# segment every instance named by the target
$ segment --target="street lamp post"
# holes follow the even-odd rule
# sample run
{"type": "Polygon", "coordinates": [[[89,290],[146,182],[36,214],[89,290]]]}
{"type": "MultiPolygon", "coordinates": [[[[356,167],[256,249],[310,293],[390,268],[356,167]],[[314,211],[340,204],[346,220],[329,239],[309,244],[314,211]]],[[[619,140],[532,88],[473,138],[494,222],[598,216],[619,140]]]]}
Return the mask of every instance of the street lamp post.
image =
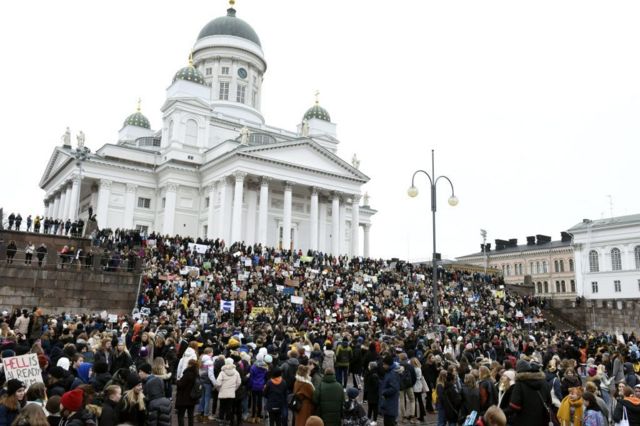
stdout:
{"type": "Polygon", "coordinates": [[[433,306],[434,324],[437,325],[439,318],[438,300],[437,267],[438,255],[436,251],[436,213],[437,209],[436,196],[436,184],[441,179],[448,181],[451,187],[451,195],[448,200],[449,205],[454,206],[458,205],[458,200],[455,194],[453,185],[451,181],[448,177],[443,175],[436,177],[434,163],[434,150],[431,150],[432,170],[430,174],[423,170],[418,170],[413,173],[412,177],[411,186],[407,192],[410,198],[418,196],[418,190],[414,184],[415,177],[418,173],[422,173],[426,175],[430,182],[431,196],[432,227],[433,247],[432,261],[433,277],[433,306]]]}

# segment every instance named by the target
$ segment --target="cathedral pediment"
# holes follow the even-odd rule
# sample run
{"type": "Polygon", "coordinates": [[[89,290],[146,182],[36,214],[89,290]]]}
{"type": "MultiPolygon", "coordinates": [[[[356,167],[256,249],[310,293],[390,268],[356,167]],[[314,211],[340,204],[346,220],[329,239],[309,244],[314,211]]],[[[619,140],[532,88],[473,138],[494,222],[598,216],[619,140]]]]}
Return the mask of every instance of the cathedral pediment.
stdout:
{"type": "Polygon", "coordinates": [[[40,182],[40,187],[43,187],[48,180],[55,175],[58,171],[64,167],[71,158],[63,149],[59,148],[55,148],[51,156],[47,166],[43,175],[40,182]]]}
{"type": "Polygon", "coordinates": [[[305,139],[252,147],[242,148],[235,152],[240,156],[252,158],[258,160],[273,162],[292,167],[307,169],[313,171],[365,182],[369,180],[367,176],[351,165],[333,153],[321,146],[311,139],[305,139]]]}

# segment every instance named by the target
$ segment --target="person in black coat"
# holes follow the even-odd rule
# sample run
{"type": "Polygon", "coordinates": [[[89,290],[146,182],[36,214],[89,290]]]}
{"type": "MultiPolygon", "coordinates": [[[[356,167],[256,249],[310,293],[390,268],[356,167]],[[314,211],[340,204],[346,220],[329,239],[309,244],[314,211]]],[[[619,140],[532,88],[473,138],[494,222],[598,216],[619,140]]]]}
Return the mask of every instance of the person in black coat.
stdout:
{"type": "Polygon", "coordinates": [[[102,407],[101,415],[99,421],[99,426],[114,426],[120,424],[119,419],[119,403],[121,399],[122,393],[121,387],[118,385],[109,385],[104,390],[104,400],[102,407]]]}
{"type": "Polygon", "coordinates": [[[17,247],[15,242],[16,241],[12,240],[8,243],[6,250],[6,254],[7,258],[6,260],[7,264],[12,264],[13,262],[13,258],[14,258],[17,251],[17,247]]]}
{"type": "Polygon", "coordinates": [[[191,391],[194,386],[195,382],[199,375],[199,362],[193,359],[189,361],[188,366],[184,371],[182,377],[177,382],[176,402],[175,405],[178,416],[178,426],[184,426],[184,416],[186,411],[188,418],[188,426],[193,426],[194,420],[194,407],[200,401],[192,398],[191,395],[191,391]]]}
{"type": "Polygon", "coordinates": [[[549,420],[549,415],[544,405],[551,407],[550,388],[545,379],[544,373],[537,368],[532,367],[527,361],[520,359],[516,365],[516,373],[515,382],[511,396],[508,413],[504,413],[510,418],[513,418],[514,424],[521,426],[536,426],[548,424],[549,420]]]}
{"type": "Polygon", "coordinates": [[[379,383],[380,381],[378,373],[379,367],[376,361],[371,361],[367,367],[367,371],[365,375],[364,384],[365,391],[364,398],[367,402],[368,410],[367,417],[373,421],[377,420],[378,414],[379,388],[379,383]]]}
{"type": "Polygon", "coordinates": [[[453,373],[449,372],[448,371],[443,394],[443,401],[442,401],[445,413],[445,417],[447,422],[452,424],[456,424],[458,420],[460,405],[461,407],[461,396],[455,388],[455,383],[456,379],[453,373]]]}

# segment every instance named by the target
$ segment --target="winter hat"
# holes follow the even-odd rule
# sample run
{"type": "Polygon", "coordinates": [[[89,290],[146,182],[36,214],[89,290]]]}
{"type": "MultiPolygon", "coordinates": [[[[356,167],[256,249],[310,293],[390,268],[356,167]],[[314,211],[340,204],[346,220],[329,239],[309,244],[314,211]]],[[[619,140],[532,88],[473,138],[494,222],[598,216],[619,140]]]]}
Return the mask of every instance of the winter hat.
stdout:
{"type": "Polygon", "coordinates": [[[597,369],[594,367],[592,367],[588,369],[588,374],[590,377],[594,377],[597,373],[597,369]]]}
{"type": "Polygon", "coordinates": [[[508,378],[511,385],[513,385],[515,382],[515,372],[512,370],[508,370],[504,372],[503,375],[508,378]]]}
{"type": "Polygon", "coordinates": [[[61,379],[65,377],[66,375],[66,371],[63,367],[55,366],[57,367],[52,367],[49,372],[50,376],[51,376],[57,379],[61,379]]]}
{"type": "Polygon", "coordinates": [[[54,395],[48,398],[45,408],[50,415],[58,415],[60,412],[60,403],[61,397],[58,395],[54,395]]]}
{"type": "Polygon", "coordinates": [[[384,365],[392,366],[394,361],[393,362],[393,358],[389,355],[388,355],[384,357],[383,362],[384,365]]]}
{"type": "Polygon", "coordinates": [[[25,388],[25,384],[21,381],[17,379],[10,379],[7,383],[7,395],[10,396],[15,394],[19,389],[24,388],[25,388]]]}
{"type": "Polygon", "coordinates": [[[139,373],[141,371],[147,374],[151,374],[152,372],[152,366],[148,363],[142,363],[138,368],[139,373]]]}
{"type": "Polygon", "coordinates": [[[71,412],[75,412],[79,411],[82,407],[84,397],[84,393],[81,388],[77,388],[73,390],[63,394],[60,400],[61,405],[67,410],[71,412]]]}
{"type": "Polygon", "coordinates": [[[516,366],[516,371],[517,373],[528,372],[531,368],[530,364],[525,360],[521,359],[517,361],[516,366]]]}
{"type": "Polygon", "coordinates": [[[1,356],[3,359],[15,356],[16,355],[14,351],[10,349],[6,349],[1,352],[1,356]]]}
{"type": "Polygon", "coordinates": [[[263,362],[264,360],[264,354],[260,353],[259,352],[256,356],[256,361],[259,362],[263,362]]]}
{"type": "Polygon", "coordinates": [[[137,373],[131,372],[128,374],[127,381],[127,385],[128,389],[131,389],[138,385],[141,381],[137,373]]]}
{"type": "Polygon", "coordinates": [[[225,361],[225,365],[233,365],[234,363],[233,359],[231,358],[226,358],[225,361]]]}
{"type": "Polygon", "coordinates": [[[264,362],[268,364],[271,364],[273,361],[273,357],[269,354],[268,354],[264,356],[264,362]]]}
{"type": "Polygon", "coordinates": [[[359,394],[359,390],[357,388],[351,387],[347,389],[347,396],[349,400],[352,400],[357,398],[359,394]]]}
{"type": "Polygon", "coordinates": [[[63,369],[68,371],[70,366],[70,361],[69,359],[65,357],[62,357],[58,360],[57,365],[58,366],[63,368],[63,369]]]}
{"type": "Polygon", "coordinates": [[[277,378],[282,376],[282,370],[278,367],[277,367],[273,369],[271,374],[272,376],[272,378],[277,378]]]}

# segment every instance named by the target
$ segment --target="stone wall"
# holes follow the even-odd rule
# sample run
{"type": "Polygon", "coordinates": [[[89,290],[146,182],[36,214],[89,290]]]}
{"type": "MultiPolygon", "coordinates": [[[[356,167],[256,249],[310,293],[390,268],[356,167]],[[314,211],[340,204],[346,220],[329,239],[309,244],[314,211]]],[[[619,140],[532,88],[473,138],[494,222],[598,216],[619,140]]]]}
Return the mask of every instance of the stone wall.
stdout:
{"type": "Polygon", "coordinates": [[[640,299],[628,299],[624,300],[583,300],[578,304],[573,300],[554,300],[550,302],[560,316],[566,316],[572,324],[580,324],[582,329],[604,331],[620,333],[623,332],[635,332],[636,336],[640,331],[640,299]]]}
{"type": "Polygon", "coordinates": [[[40,233],[0,230],[0,261],[4,262],[6,258],[6,247],[10,240],[15,240],[18,251],[15,257],[14,263],[24,263],[24,250],[28,242],[34,244],[36,248],[43,242],[47,248],[47,255],[44,263],[50,265],[54,264],[58,261],[56,253],[60,252],[65,245],[71,246],[82,249],[86,251],[91,247],[91,240],[87,238],[73,238],[68,236],[44,234],[40,233]]]}

